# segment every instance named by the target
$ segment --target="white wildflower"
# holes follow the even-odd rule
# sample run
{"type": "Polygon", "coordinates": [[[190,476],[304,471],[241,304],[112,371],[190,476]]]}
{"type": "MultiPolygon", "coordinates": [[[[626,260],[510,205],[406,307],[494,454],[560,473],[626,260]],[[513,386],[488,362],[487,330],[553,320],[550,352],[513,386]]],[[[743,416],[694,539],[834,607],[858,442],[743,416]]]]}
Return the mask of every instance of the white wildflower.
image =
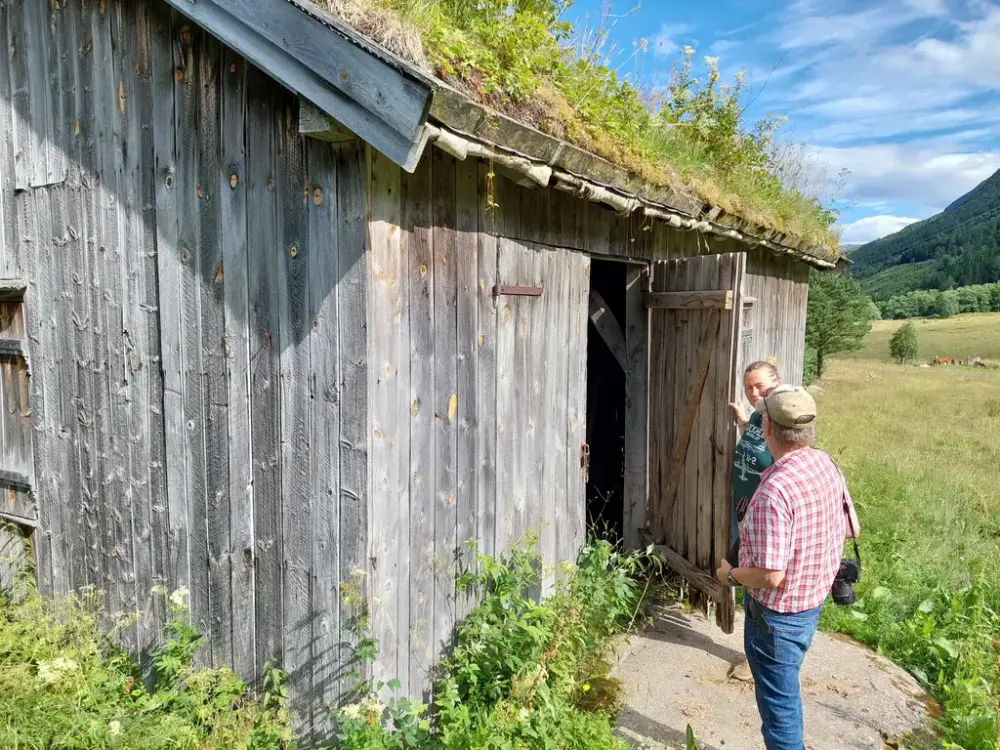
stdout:
{"type": "Polygon", "coordinates": [[[118,736],[121,732],[122,727],[120,721],[116,720],[112,720],[108,725],[109,733],[113,736],[118,736]]]}
{"type": "Polygon", "coordinates": [[[683,51],[685,56],[690,57],[695,54],[695,50],[691,45],[686,45],[683,51]]]}
{"type": "Polygon", "coordinates": [[[63,657],[58,657],[53,660],[40,662],[38,666],[38,677],[39,681],[48,686],[55,685],[62,682],[71,675],[81,670],[78,663],[75,660],[63,657]]]}
{"type": "Polygon", "coordinates": [[[354,720],[359,720],[361,717],[361,705],[357,703],[346,706],[341,712],[343,717],[354,720]]]}
{"type": "Polygon", "coordinates": [[[186,607],[189,594],[188,590],[185,588],[181,588],[176,590],[170,595],[169,600],[172,605],[177,608],[182,608],[186,607]]]}

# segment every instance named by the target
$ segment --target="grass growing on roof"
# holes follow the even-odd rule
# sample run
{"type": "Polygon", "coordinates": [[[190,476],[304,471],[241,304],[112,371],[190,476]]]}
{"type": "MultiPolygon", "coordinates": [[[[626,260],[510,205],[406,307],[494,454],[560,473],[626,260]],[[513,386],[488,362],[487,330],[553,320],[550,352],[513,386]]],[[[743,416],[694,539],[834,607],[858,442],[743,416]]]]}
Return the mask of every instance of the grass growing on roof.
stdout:
{"type": "Polygon", "coordinates": [[[838,246],[830,231],[836,216],[816,199],[782,184],[784,169],[773,143],[782,118],[767,117],[752,125],[744,119],[746,87],[741,74],[730,84],[721,79],[716,58],[705,58],[706,75],[695,76],[694,50],[688,48],[673,71],[668,88],[654,95],[642,92],[612,66],[605,53],[606,33],[598,32],[590,43],[574,43],[574,29],[563,17],[570,0],[314,0],[338,16],[407,59],[431,69],[442,78],[469,92],[474,98],[550,134],[569,141],[629,169],[654,183],[695,192],[699,198],[750,220],[824,247],[838,246]]]}

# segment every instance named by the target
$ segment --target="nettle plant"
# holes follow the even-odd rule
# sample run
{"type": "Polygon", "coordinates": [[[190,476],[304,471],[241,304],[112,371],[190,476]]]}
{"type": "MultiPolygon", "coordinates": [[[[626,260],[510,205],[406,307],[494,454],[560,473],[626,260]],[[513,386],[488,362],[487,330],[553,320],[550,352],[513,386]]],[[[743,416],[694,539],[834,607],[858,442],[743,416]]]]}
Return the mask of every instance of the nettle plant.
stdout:
{"type": "Polygon", "coordinates": [[[633,626],[646,591],[636,580],[658,562],[647,554],[622,554],[609,542],[595,541],[583,548],[577,567],[565,566],[558,571],[550,594],[540,601],[529,594],[542,586],[543,570],[531,539],[498,559],[470,550],[474,561],[458,580],[458,596],[476,595],[481,602],[458,627],[454,647],[437,667],[432,707],[398,698],[399,684],[365,683],[357,701],[338,712],[341,744],[347,750],[380,750],[384,748],[437,748],[513,750],[517,748],[624,748],[613,735],[611,719],[619,705],[618,684],[608,676],[605,654],[609,638],[633,626]],[[395,696],[383,704],[377,696],[386,690],[395,696]]]}

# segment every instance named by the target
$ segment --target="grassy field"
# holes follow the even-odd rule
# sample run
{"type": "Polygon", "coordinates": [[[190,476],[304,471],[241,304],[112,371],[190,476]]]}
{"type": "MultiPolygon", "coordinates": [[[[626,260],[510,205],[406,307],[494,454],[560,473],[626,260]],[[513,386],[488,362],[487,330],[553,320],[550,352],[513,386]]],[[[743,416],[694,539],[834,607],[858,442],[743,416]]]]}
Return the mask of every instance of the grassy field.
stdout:
{"type": "MultiPolygon", "coordinates": [[[[824,626],[847,633],[879,649],[914,673],[941,703],[944,738],[966,750],[992,750],[997,747],[997,664],[994,643],[1000,636],[1000,410],[1000,370],[959,367],[929,368],[891,363],[887,341],[900,322],[877,322],[864,351],[832,361],[820,386],[821,444],[842,463],[862,519],[864,569],[856,608],[827,608],[824,626]]],[[[1000,315],[977,315],[918,322],[922,358],[980,356],[989,361],[1000,362],[1000,315]]]]}
{"type": "MultiPolygon", "coordinates": [[[[929,361],[938,356],[943,357],[965,358],[971,356],[978,356],[992,364],[1000,364],[1000,313],[994,314],[972,314],[956,316],[948,319],[917,319],[913,321],[918,333],[920,349],[919,354],[920,359],[929,361]]],[[[856,360],[889,362],[889,338],[905,321],[885,320],[875,322],[872,331],[866,339],[864,350],[844,356],[849,359],[856,360]]]]}

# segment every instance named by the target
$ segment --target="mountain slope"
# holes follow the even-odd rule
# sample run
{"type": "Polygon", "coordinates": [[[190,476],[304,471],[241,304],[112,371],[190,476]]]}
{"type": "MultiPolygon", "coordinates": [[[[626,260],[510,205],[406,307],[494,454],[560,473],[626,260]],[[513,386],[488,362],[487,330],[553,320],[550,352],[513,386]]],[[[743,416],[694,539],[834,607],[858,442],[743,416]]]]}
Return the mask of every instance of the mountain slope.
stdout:
{"type": "Polygon", "coordinates": [[[951,204],[940,214],[907,227],[896,233],[851,251],[852,272],[861,282],[866,291],[878,299],[916,289],[942,288],[995,282],[1000,280],[1000,170],[974,189],[951,204]]]}

